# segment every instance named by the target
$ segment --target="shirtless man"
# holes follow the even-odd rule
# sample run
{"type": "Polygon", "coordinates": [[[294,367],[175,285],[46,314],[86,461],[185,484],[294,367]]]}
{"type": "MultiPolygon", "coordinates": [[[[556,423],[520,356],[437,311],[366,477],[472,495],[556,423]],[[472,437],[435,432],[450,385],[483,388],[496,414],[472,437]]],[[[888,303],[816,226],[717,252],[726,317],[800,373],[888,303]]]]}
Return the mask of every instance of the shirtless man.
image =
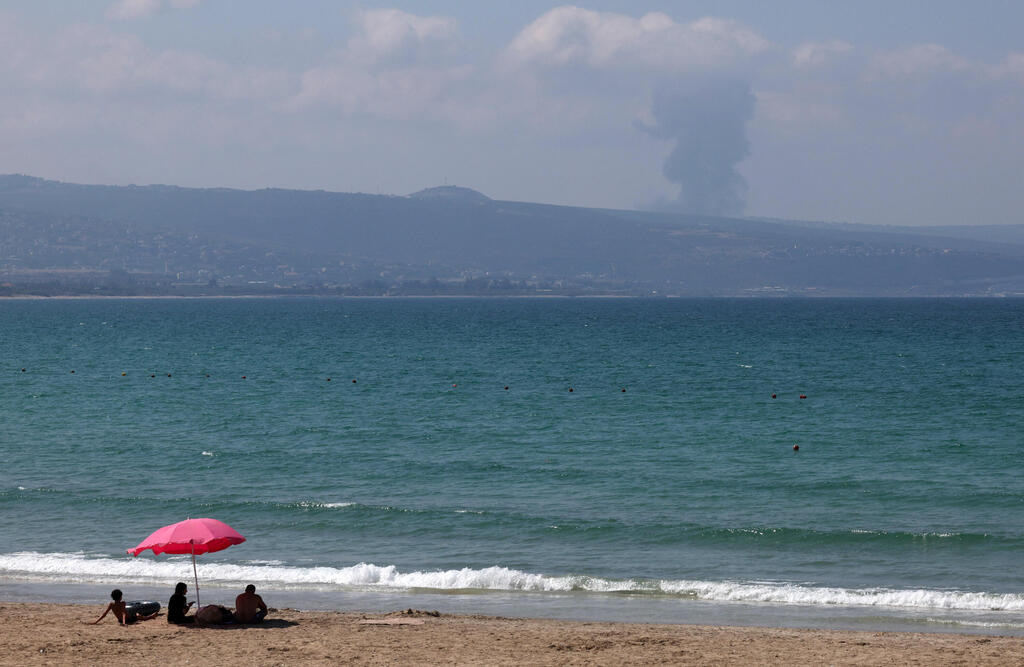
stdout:
{"type": "Polygon", "coordinates": [[[267,614],[268,610],[261,596],[256,594],[254,585],[250,584],[245,587],[245,592],[236,597],[235,605],[234,618],[236,623],[261,623],[267,614]]]}
{"type": "Polygon", "coordinates": [[[152,619],[158,614],[154,613],[150,615],[140,616],[134,613],[128,613],[126,610],[126,604],[122,599],[123,595],[121,590],[115,588],[111,593],[112,602],[108,604],[103,613],[93,624],[97,624],[111,611],[120,625],[125,625],[132,624],[138,621],[152,619]]]}

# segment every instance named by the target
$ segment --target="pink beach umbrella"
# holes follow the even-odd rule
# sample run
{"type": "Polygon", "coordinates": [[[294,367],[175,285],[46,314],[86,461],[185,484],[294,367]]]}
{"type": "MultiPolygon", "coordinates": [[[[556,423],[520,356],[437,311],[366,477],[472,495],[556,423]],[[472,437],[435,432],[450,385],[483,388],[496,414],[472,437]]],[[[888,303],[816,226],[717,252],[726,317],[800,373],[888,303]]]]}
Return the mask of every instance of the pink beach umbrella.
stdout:
{"type": "Polygon", "coordinates": [[[223,522],[209,518],[199,518],[186,520],[160,528],[151,534],[133,549],[128,549],[127,553],[137,557],[145,549],[151,549],[154,554],[191,554],[196,588],[197,610],[199,606],[199,587],[195,559],[195,555],[219,551],[231,546],[246,541],[245,537],[223,522]]]}

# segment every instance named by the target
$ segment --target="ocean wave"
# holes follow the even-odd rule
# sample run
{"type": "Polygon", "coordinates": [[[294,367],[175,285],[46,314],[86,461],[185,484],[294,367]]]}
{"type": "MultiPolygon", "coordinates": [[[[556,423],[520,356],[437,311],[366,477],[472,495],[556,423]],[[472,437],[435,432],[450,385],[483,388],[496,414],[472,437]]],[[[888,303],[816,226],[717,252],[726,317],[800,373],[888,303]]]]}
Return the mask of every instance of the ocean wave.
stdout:
{"type": "Polygon", "coordinates": [[[863,529],[818,530],[803,528],[777,527],[757,527],[727,528],[697,528],[691,531],[701,538],[710,542],[762,542],[784,544],[860,545],[865,544],[888,545],[895,547],[928,543],[954,543],[958,545],[975,544],[1017,543],[1020,539],[1015,536],[1000,536],[987,533],[955,532],[950,531],[938,532],[917,532],[894,530],[863,529]]]}
{"type": "Polygon", "coordinates": [[[1019,630],[1024,629],[1024,624],[1019,623],[992,621],[979,621],[967,619],[958,619],[927,617],[921,620],[924,623],[938,625],[973,628],[982,628],[988,630],[1000,630],[1004,629],[1019,630]]]}
{"type": "MultiPolygon", "coordinates": [[[[871,606],[956,611],[1024,611],[1024,595],[948,590],[870,588],[853,589],[780,582],[709,581],[638,579],[619,580],[580,575],[556,576],[526,572],[499,566],[429,571],[401,572],[396,566],[361,563],[347,567],[295,567],[273,561],[233,563],[200,563],[200,577],[209,585],[232,585],[254,582],[271,589],[323,590],[484,591],[657,595],[718,602],[764,603],[812,606],[871,606]]],[[[190,574],[191,564],[187,556],[162,559],[138,558],[113,558],[76,553],[17,552],[0,555],[0,575],[9,578],[42,581],[84,583],[124,582],[129,583],[170,584],[190,574]]]]}
{"type": "MultiPolygon", "coordinates": [[[[511,512],[493,508],[367,503],[316,496],[286,500],[212,499],[178,499],[191,502],[191,509],[214,516],[258,516],[259,520],[291,514],[296,526],[305,526],[297,517],[315,515],[328,520],[343,510],[347,517],[398,522],[424,519],[449,528],[453,515],[463,522],[485,522],[500,521],[507,525],[517,525],[520,530],[540,533],[556,530],[567,539],[586,541],[605,540],[664,545],[683,544],[690,546],[698,544],[813,548],[871,547],[894,550],[919,547],[958,549],[968,546],[983,545],[988,548],[1020,549],[1024,544],[1024,537],[1016,533],[943,530],[925,531],[873,528],[869,526],[844,527],[831,529],[780,525],[748,525],[718,526],[664,519],[654,520],[624,520],[538,513],[511,512]]],[[[89,495],[74,491],[46,487],[32,488],[20,486],[0,490],[0,498],[61,496],[69,503],[91,503],[124,506],[153,500],[139,496],[89,495]]]]}

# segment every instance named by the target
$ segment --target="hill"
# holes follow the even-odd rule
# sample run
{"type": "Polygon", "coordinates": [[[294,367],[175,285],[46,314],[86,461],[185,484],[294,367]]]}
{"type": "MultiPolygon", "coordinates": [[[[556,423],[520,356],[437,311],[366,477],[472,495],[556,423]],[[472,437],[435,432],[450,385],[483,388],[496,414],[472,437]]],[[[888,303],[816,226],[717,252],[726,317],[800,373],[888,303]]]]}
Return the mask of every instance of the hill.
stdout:
{"type": "Polygon", "coordinates": [[[490,198],[475,190],[468,188],[456,186],[440,186],[425,189],[409,195],[410,198],[417,199],[440,200],[470,202],[479,202],[481,203],[491,201],[490,198]]]}
{"type": "MultiPolygon", "coordinates": [[[[99,273],[117,271],[118,281],[140,291],[190,289],[249,291],[306,290],[334,293],[517,293],[731,295],[960,295],[1024,294],[1024,242],[1024,226],[970,233],[973,228],[886,228],[787,221],[677,215],[571,207],[493,200],[471,189],[452,186],[427,189],[406,197],[281,189],[247,190],[182,188],[173,186],[101,186],[68,184],[20,175],[0,176],[0,277],[14,292],[27,282],[61,276],[68,285],[67,271],[99,273]]],[[[101,291],[119,290],[108,281],[101,291]]]]}

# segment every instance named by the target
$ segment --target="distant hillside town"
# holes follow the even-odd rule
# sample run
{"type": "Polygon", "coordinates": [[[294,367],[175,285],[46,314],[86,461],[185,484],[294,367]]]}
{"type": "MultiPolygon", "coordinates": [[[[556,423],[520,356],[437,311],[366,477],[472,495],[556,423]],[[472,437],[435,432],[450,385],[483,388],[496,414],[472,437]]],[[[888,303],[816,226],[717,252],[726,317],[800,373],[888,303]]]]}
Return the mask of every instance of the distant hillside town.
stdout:
{"type": "Polygon", "coordinates": [[[256,295],[423,296],[457,295],[748,296],[1024,296],[1024,225],[997,227],[882,227],[591,209],[493,200],[472,189],[454,186],[432,188],[404,197],[315,191],[194,189],[165,186],[93,186],[62,183],[21,175],[0,176],[0,295],[176,295],[183,296],[256,295]]]}

